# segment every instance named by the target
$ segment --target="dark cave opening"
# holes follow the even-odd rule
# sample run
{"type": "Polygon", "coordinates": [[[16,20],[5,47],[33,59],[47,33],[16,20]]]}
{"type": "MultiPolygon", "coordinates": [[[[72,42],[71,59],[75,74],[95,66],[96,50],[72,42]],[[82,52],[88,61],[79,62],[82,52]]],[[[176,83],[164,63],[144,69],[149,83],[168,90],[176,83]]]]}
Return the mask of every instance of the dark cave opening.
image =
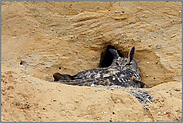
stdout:
{"type": "MultiPolygon", "coordinates": [[[[106,67],[110,66],[114,58],[113,56],[109,51],[109,49],[115,49],[116,50],[114,46],[108,45],[104,51],[104,52],[101,53],[100,64],[99,62],[99,67],[106,67]]],[[[118,53],[120,57],[124,57],[122,53],[121,53],[117,50],[118,53]]]]}

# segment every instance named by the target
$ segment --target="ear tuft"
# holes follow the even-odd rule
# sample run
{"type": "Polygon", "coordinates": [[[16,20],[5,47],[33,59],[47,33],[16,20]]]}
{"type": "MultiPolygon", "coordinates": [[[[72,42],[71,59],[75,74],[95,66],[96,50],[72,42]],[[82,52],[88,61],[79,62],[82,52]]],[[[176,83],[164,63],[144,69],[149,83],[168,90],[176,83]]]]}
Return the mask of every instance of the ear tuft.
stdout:
{"type": "Polygon", "coordinates": [[[132,48],[129,53],[128,58],[127,64],[131,64],[130,63],[133,58],[133,57],[135,50],[135,46],[133,47],[132,48]]]}
{"type": "Polygon", "coordinates": [[[112,49],[109,49],[110,52],[114,57],[116,60],[119,56],[119,55],[116,50],[112,49]]]}

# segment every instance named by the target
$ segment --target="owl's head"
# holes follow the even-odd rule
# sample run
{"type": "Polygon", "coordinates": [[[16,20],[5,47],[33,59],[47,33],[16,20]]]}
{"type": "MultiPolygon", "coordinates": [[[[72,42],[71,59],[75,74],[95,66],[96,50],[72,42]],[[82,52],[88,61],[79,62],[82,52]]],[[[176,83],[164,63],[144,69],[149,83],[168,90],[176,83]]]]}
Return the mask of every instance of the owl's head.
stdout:
{"type": "Polygon", "coordinates": [[[139,72],[139,70],[138,65],[136,61],[136,60],[133,59],[134,51],[135,51],[135,47],[132,47],[132,48],[129,53],[128,56],[128,58],[124,57],[120,57],[116,50],[112,49],[109,49],[110,53],[112,54],[114,58],[112,64],[109,66],[111,67],[121,71],[125,70],[130,69],[137,72],[138,74],[139,72]]]}

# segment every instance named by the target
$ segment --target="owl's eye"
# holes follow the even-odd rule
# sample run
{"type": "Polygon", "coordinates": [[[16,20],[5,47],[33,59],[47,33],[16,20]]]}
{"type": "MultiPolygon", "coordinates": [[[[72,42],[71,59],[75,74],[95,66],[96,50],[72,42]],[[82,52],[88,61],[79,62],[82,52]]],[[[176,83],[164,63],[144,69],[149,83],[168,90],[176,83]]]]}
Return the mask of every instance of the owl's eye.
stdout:
{"type": "Polygon", "coordinates": [[[129,63],[125,65],[132,65],[132,62],[129,63]]]}

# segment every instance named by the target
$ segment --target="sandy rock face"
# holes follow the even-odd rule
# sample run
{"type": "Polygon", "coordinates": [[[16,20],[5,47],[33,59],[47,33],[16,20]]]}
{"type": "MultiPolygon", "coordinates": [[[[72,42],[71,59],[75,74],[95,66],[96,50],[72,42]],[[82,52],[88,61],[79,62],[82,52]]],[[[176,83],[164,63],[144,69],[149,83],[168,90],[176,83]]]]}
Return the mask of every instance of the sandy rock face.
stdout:
{"type": "Polygon", "coordinates": [[[182,7],[180,1],[172,2],[149,2],[129,1],[107,2],[95,2],[91,1],[87,2],[82,1],[78,2],[13,2],[3,1],[1,4],[2,11],[1,36],[1,50],[2,54],[1,61],[1,112],[1,121],[22,121],[26,122],[33,121],[54,121],[87,121],[128,122],[132,121],[137,122],[150,122],[172,121],[170,122],[182,121],[182,78],[181,74],[182,64],[182,57],[181,53],[182,49],[182,7]],[[56,72],[73,75],[81,71],[99,67],[101,56],[109,45],[113,46],[125,56],[134,45],[136,49],[134,57],[138,63],[140,70],[140,75],[143,81],[152,88],[148,89],[154,96],[151,106],[146,112],[137,99],[125,91],[117,89],[112,91],[93,87],[80,87],[48,82],[48,80],[53,80],[52,75],[56,72]]]}

